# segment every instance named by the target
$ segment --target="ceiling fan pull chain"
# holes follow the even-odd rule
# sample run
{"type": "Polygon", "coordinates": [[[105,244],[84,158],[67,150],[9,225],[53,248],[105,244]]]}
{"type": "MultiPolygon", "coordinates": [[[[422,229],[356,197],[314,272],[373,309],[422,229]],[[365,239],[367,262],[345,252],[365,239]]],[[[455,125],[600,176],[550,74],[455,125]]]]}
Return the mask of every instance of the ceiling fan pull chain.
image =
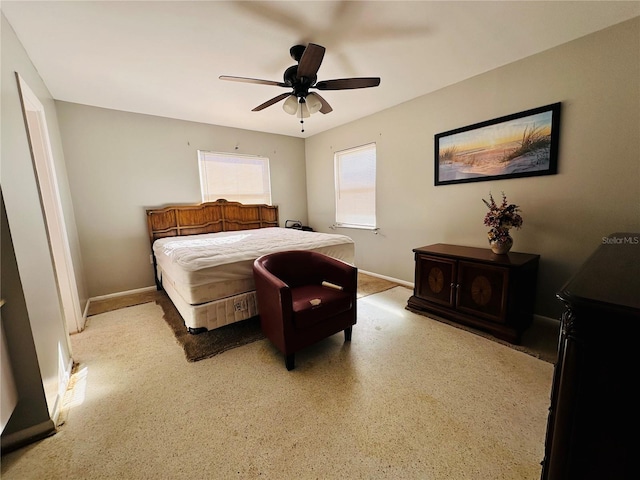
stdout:
{"type": "Polygon", "coordinates": [[[300,99],[299,108],[300,116],[301,130],[302,134],[304,132],[304,128],[303,111],[303,103],[304,98],[302,98],[300,99]]]}

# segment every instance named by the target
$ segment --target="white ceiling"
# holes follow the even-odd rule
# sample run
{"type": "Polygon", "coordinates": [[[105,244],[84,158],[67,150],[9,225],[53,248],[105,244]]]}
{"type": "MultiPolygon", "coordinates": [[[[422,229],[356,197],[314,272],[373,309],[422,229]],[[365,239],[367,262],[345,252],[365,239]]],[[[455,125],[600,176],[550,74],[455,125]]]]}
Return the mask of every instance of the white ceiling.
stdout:
{"type": "Polygon", "coordinates": [[[639,15],[640,2],[594,1],[531,2],[525,1],[466,2],[448,1],[293,1],[272,2],[218,1],[66,1],[2,1],[1,8],[55,99],[100,107],[300,137],[306,137],[371,114],[639,15]],[[378,88],[321,92],[335,111],[325,115],[318,113],[305,121],[305,132],[301,134],[299,121],[282,110],[282,102],[255,113],[250,109],[288,90],[280,87],[221,81],[220,74],[281,81],[284,70],[295,63],[288,54],[291,45],[312,42],[327,48],[317,80],[365,76],[381,76],[381,84],[378,88]]]}

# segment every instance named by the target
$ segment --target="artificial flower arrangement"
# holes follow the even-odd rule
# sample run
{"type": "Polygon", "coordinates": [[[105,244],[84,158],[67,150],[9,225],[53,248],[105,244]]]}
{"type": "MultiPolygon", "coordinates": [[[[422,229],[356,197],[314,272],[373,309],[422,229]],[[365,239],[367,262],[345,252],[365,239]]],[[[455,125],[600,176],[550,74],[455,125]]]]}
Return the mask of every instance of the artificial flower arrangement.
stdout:
{"type": "Polygon", "coordinates": [[[511,227],[518,229],[523,225],[523,219],[519,213],[520,209],[518,205],[512,204],[508,204],[506,196],[502,191],[502,204],[498,206],[490,192],[490,201],[482,200],[489,209],[484,219],[484,225],[491,227],[488,233],[489,243],[496,242],[500,243],[511,240],[509,233],[511,227]]]}

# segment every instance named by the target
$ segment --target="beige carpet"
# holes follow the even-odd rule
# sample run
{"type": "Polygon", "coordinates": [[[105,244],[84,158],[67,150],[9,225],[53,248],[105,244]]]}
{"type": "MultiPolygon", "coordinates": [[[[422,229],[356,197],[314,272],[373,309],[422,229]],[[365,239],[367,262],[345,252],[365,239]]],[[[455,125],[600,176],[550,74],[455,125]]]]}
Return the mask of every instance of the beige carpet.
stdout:
{"type": "MultiPolygon", "coordinates": [[[[163,308],[163,317],[173,332],[179,345],[183,348],[187,361],[197,361],[214,356],[227,350],[264,338],[260,330],[258,318],[251,319],[197,335],[192,335],[187,332],[181,317],[164,292],[150,291],[96,301],[90,304],[88,316],[154,301],[163,308]]],[[[555,362],[557,354],[557,341],[559,334],[559,322],[551,322],[537,318],[523,335],[521,345],[514,345],[496,338],[485,332],[437,317],[431,317],[450,325],[466,330],[551,363],[555,362]]],[[[358,298],[385,291],[399,285],[396,283],[358,272],[358,298]]]]}
{"type": "Polygon", "coordinates": [[[431,318],[447,324],[476,334],[488,339],[525,353],[550,363],[555,363],[557,359],[557,350],[558,346],[560,322],[555,321],[542,318],[535,318],[530,326],[523,332],[520,345],[516,345],[501,339],[496,338],[490,333],[440,317],[426,315],[431,318]]]}
{"type": "MultiPolygon", "coordinates": [[[[153,301],[163,309],[163,317],[173,333],[178,344],[182,347],[186,360],[192,362],[210,358],[226,351],[265,338],[261,331],[259,319],[253,318],[227,325],[220,328],[195,335],[190,334],[186,329],[182,318],[168,297],[164,292],[151,291],[91,302],[89,310],[89,316],[122,308],[141,304],[153,301]]],[[[360,298],[393,288],[399,284],[358,272],[358,290],[357,297],[360,298]]]]}
{"type": "Polygon", "coordinates": [[[200,362],[187,363],[163,319],[160,305],[147,303],[89,317],[86,330],[71,337],[74,357],[79,364],[76,383],[64,424],[56,435],[2,457],[2,479],[215,479],[219,478],[312,479],[445,479],[538,480],[542,460],[553,365],[471,333],[405,310],[411,290],[397,287],[358,300],[359,314],[351,343],[345,344],[339,333],[297,354],[296,370],[286,371],[280,353],[263,339],[200,362]]]}

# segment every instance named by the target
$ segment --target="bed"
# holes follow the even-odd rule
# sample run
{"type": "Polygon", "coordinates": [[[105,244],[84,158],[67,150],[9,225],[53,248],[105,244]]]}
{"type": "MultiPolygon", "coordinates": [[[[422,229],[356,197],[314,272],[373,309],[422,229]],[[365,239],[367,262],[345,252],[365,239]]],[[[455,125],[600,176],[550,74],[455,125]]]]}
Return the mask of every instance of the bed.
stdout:
{"type": "Polygon", "coordinates": [[[252,268],[253,261],[262,254],[287,250],[310,250],[317,251],[349,263],[354,264],[355,247],[352,239],[344,235],[305,231],[279,226],[278,206],[247,204],[219,200],[195,205],[174,205],[146,209],[147,221],[157,288],[165,291],[182,317],[189,332],[195,334],[253,317],[258,314],[252,268]]]}

